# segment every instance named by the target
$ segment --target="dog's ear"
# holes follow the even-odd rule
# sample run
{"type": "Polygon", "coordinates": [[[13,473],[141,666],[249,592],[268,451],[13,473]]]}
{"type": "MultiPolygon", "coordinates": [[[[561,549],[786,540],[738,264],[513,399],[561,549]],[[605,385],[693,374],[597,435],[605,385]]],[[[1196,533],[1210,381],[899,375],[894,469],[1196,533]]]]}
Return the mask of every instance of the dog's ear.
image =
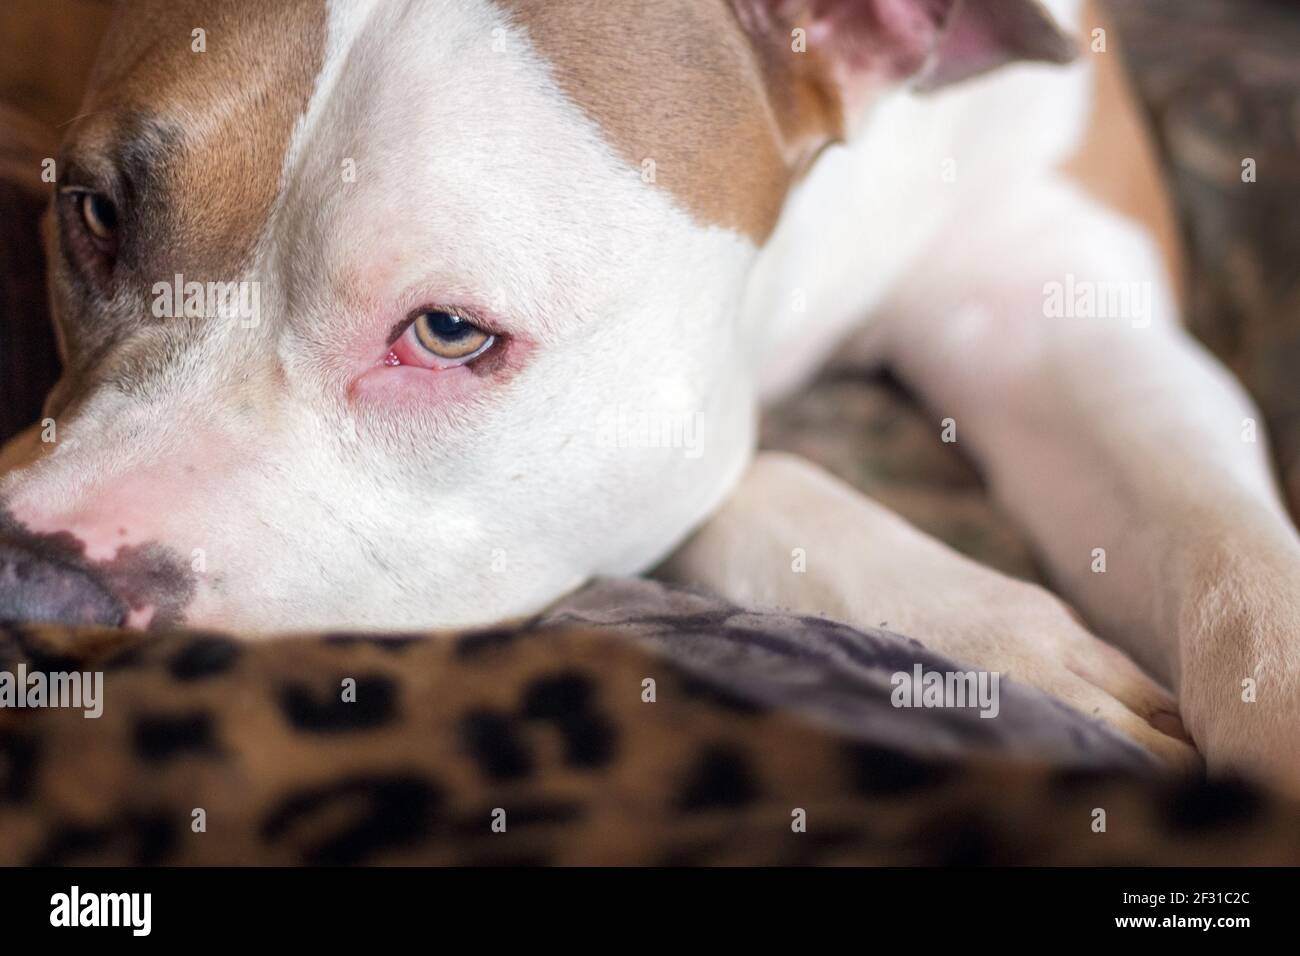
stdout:
{"type": "Polygon", "coordinates": [[[768,67],[780,66],[780,58],[807,56],[816,67],[790,61],[779,72],[787,83],[791,77],[805,81],[818,72],[828,95],[838,99],[843,115],[850,123],[873,96],[892,85],[911,80],[917,89],[931,90],[977,75],[1017,59],[1064,63],[1076,56],[1076,46],[1038,0],[731,0],[740,22],[751,37],[768,67]]]}
{"type": "Polygon", "coordinates": [[[1064,32],[1039,0],[957,0],[956,7],[940,35],[932,56],[918,80],[917,89],[930,90],[973,77],[1013,61],[1033,61],[1060,64],[1070,63],[1079,53],[1076,40],[1064,32]]]}

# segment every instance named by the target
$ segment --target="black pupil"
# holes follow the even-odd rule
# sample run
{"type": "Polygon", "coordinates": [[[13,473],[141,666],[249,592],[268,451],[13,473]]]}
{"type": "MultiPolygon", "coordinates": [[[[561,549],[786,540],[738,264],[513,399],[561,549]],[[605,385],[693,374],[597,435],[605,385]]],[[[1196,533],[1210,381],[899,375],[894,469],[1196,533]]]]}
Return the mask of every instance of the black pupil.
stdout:
{"type": "Polygon", "coordinates": [[[431,312],[427,314],[426,322],[430,332],[442,339],[453,342],[464,338],[473,333],[473,325],[460,318],[447,312],[431,312]]]}
{"type": "Polygon", "coordinates": [[[112,231],[116,226],[116,210],[112,203],[102,196],[90,194],[87,201],[90,203],[92,216],[106,229],[112,231]]]}

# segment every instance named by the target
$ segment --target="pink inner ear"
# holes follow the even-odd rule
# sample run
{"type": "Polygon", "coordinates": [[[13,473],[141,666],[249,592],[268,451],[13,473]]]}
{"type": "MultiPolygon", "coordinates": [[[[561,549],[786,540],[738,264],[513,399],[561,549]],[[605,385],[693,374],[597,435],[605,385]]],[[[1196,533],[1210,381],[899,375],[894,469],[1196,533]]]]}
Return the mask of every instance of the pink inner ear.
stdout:
{"type": "Polygon", "coordinates": [[[1071,62],[1078,53],[1074,39],[1062,32],[1049,13],[1035,0],[1018,0],[1018,2],[969,2],[963,5],[949,23],[940,40],[933,68],[920,84],[919,89],[933,89],[979,75],[1006,63],[1021,60],[1062,64],[1071,62]]]}
{"type": "Polygon", "coordinates": [[[987,19],[975,16],[958,16],[956,20],[944,34],[940,42],[935,75],[928,80],[935,85],[941,85],[967,75],[976,75],[999,64],[1006,59],[1001,42],[987,19]]]}
{"type": "Polygon", "coordinates": [[[810,41],[829,52],[848,71],[890,79],[900,79],[914,74],[924,66],[937,45],[939,36],[955,5],[957,0],[812,0],[811,11],[810,41]]]}

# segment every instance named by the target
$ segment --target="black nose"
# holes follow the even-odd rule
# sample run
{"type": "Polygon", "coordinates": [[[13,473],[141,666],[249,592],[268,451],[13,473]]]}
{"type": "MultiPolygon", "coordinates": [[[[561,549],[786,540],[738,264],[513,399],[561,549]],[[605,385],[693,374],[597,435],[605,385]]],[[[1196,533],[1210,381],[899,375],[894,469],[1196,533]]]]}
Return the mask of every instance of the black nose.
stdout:
{"type": "Polygon", "coordinates": [[[31,622],[120,626],[125,621],[126,608],[83,570],[46,559],[21,546],[0,541],[0,621],[31,622]]]}

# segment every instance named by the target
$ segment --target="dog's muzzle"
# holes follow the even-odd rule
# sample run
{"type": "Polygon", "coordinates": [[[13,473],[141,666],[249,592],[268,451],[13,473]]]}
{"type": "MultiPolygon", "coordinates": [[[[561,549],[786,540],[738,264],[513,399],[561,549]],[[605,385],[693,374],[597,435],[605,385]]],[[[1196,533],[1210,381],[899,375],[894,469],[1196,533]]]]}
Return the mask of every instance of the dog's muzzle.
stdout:
{"type": "Polygon", "coordinates": [[[126,618],[126,607],[109,593],[86,571],[44,558],[22,546],[0,540],[0,621],[17,622],[45,622],[78,625],[121,626],[126,618]]]}

